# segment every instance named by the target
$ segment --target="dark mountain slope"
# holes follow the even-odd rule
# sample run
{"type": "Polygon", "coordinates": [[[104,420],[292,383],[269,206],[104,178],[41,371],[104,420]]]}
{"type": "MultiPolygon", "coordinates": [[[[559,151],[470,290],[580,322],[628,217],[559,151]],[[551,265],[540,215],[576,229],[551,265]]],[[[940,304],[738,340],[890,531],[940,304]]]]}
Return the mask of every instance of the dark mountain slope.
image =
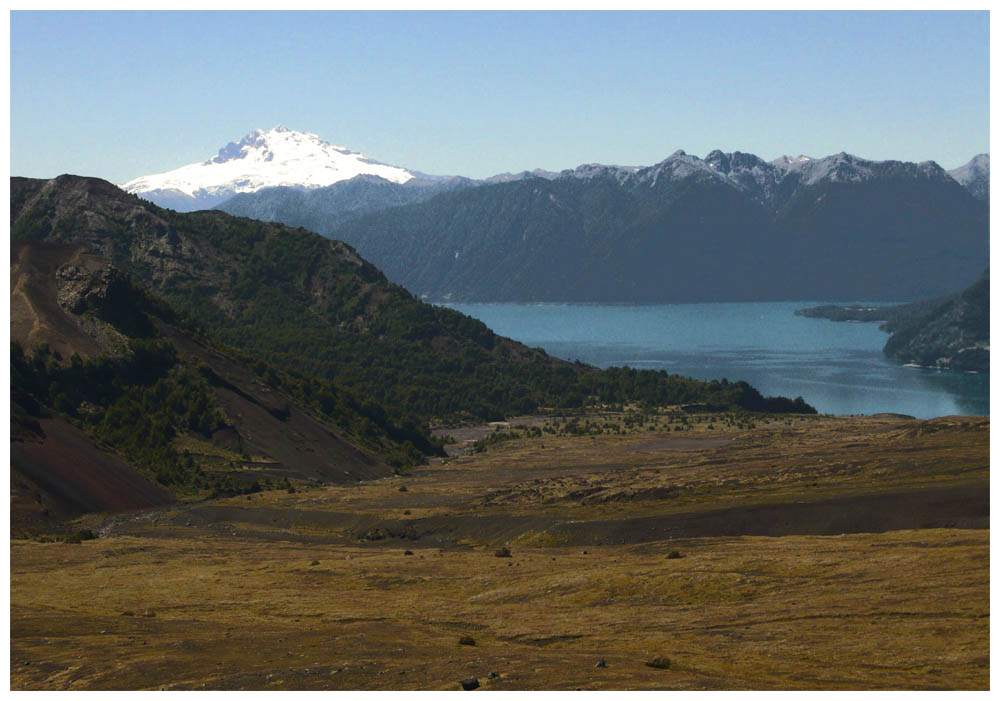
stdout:
{"type": "Polygon", "coordinates": [[[475,181],[460,177],[431,179],[419,178],[399,184],[371,175],[361,175],[326,187],[312,189],[281,187],[265,188],[253,193],[241,193],[215,206],[215,209],[237,216],[282,223],[291,226],[304,228],[327,235],[344,222],[374,211],[424,201],[438,194],[475,185],[475,181]]]}
{"type": "Polygon", "coordinates": [[[745,295],[767,283],[761,275],[760,254],[750,243],[761,236],[766,223],[758,208],[745,195],[710,178],[673,187],[664,182],[648,188],[627,190],[609,175],[591,178],[529,179],[441,195],[425,203],[376,213],[345,224],[336,234],[352,240],[367,257],[385,261],[387,275],[417,293],[436,298],[464,300],[653,302],[667,298],[682,301],[720,299],[720,281],[704,271],[714,269],[745,295]],[[723,234],[713,239],[700,235],[706,226],[723,234]]]}
{"type": "MultiPolygon", "coordinates": [[[[221,212],[178,213],[156,207],[97,179],[61,176],[48,182],[12,178],[11,230],[15,240],[71,243],[101,255],[163,296],[175,308],[190,315],[220,340],[259,355],[276,367],[293,368],[304,375],[331,380],[389,408],[393,425],[412,426],[400,413],[413,411],[426,417],[464,414],[487,418],[535,410],[540,406],[576,406],[588,402],[618,402],[632,399],[661,404],[696,401],[758,409],[801,410],[805,406],[784,400],[769,403],[745,383],[701,383],[656,372],[608,371],[562,361],[492,333],[482,323],[451,310],[422,304],[360,257],[348,246],[301,229],[231,217],[221,212]]],[[[307,378],[298,383],[305,396],[315,391],[307,378]]]]}
{"type": "Polygon", "coordinates": [[[775,237],[784,243],[777,252],[788,287],[803,292],[790,298],[915,299],[937,296],[963,285],[981,270],[988,253],[988,210],[935,164],[875,163],[842,154],[829,160],[824,174],[806,172],[786,181],[790,193],[782,200],[774,218],[775,237]]]}
{"type": "Polygon", "coordinates": [[[407,289],[432,300],[475,301],[679,302],[833,298],[910,299],[944,294],[980,272],[987,255],[988,209],[934,163],[874,162],[844,154],[778,166],[748,154],[713,152],[704,160],[679,152],[649,169],[591,168],[569,171],[556,178],[531,178],[451,192],[418,204],[379,211],[340,225],[331,235],[350,244],[407,289]]]}

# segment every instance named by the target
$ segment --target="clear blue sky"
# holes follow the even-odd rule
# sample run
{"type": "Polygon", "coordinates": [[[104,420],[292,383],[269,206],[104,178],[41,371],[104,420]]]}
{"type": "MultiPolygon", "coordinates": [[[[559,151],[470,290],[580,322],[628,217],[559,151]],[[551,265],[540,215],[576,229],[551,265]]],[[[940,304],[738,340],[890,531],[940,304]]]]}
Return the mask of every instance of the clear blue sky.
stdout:
{"type": "Polygon", "coordinates": [[[702,157],[713,148],[751,152],[769,160],[784,154],[822,156],[842,151],[873,159],[933,160],[950,169],[989,149],[989,24],[987,12],[769,13],[744,12],[348,13],[165,12],[149,13],[14,12],[11,16],[11,173],[46,178],[65,172],[102,177],[117,182],[203,160],[252,129],[281,124],[363,152],[378,160],[430,173],[478,177],[539,167],[556,171],[588,162],[649,165],[680,149],[702,157]]]}

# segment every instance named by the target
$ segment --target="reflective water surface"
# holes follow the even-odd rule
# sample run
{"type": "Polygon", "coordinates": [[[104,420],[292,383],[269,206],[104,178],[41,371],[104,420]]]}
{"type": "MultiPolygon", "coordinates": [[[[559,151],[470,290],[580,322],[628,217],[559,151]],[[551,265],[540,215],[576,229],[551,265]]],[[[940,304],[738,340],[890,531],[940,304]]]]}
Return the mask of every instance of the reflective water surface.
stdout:
{"type": "Polygon", "coordinates": [[[796,316],[793,311],[825,302],[727,303],[642,306],[562,304],[453,304],[449,306],[484,321],[494,331],[561,358],[579,360],[602,367],[615,365],[654,369],[699,379],[745,380],[766,395],[802,396],[822,413],[845,414],[901,413],[923,418],[957,414],[989,415],[989,374],[957,373],[905,367],[889,360],[880,352],[888,336],[873,323],[835,322],[796,316]]]}

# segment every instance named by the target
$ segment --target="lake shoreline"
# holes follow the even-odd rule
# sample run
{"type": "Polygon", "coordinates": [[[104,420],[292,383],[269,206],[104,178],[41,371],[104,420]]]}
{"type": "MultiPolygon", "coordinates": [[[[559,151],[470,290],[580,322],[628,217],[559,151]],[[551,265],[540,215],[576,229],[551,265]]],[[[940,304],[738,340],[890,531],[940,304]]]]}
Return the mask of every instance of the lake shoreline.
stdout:
{"type": "MultiPolygon", "coordinates": [[[[745,380],[766,396],[801,396],[821,413],[836,415],[906,414],[922,418],[955,415],[989,416],[988,374],[906,367],[886,357],[882,351],[888,335],[874,323],[832,324],[825,320],[794,314],[812,302],[710,303],[659,305],[606,305],[569,303],[451,304],[447,306],[479,319],[496,332],[571,362],[577,360],[603,368],[614,366],[658,370],[700,380],[745,380]]],[[[852,304],[873,307],[884,303],[864,300],[852,304]]]]}

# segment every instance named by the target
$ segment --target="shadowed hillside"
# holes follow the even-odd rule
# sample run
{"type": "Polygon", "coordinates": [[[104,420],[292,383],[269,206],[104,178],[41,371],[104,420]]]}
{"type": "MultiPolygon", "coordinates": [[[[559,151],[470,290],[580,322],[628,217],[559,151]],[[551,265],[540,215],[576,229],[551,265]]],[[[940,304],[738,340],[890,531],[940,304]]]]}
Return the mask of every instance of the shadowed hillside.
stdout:
{"type": "Polygon", "coordinates": [[[657,164],[641,169],[586,165],[553,177],[533,177],[444,193],[422,203],[387,208],[321,231],[352,246],[383,270],[389,279],[430,300],[461,302],[534,302],[661,303],[822,299],[915,299],[935,297],[958,288],[982,269],[988,256],[989,203],[978,199],[933,162],[870,161],[844,153],[788,164],[768,163],[751,154],[714,151],[702,159],[679,151],[657,164]]]}

